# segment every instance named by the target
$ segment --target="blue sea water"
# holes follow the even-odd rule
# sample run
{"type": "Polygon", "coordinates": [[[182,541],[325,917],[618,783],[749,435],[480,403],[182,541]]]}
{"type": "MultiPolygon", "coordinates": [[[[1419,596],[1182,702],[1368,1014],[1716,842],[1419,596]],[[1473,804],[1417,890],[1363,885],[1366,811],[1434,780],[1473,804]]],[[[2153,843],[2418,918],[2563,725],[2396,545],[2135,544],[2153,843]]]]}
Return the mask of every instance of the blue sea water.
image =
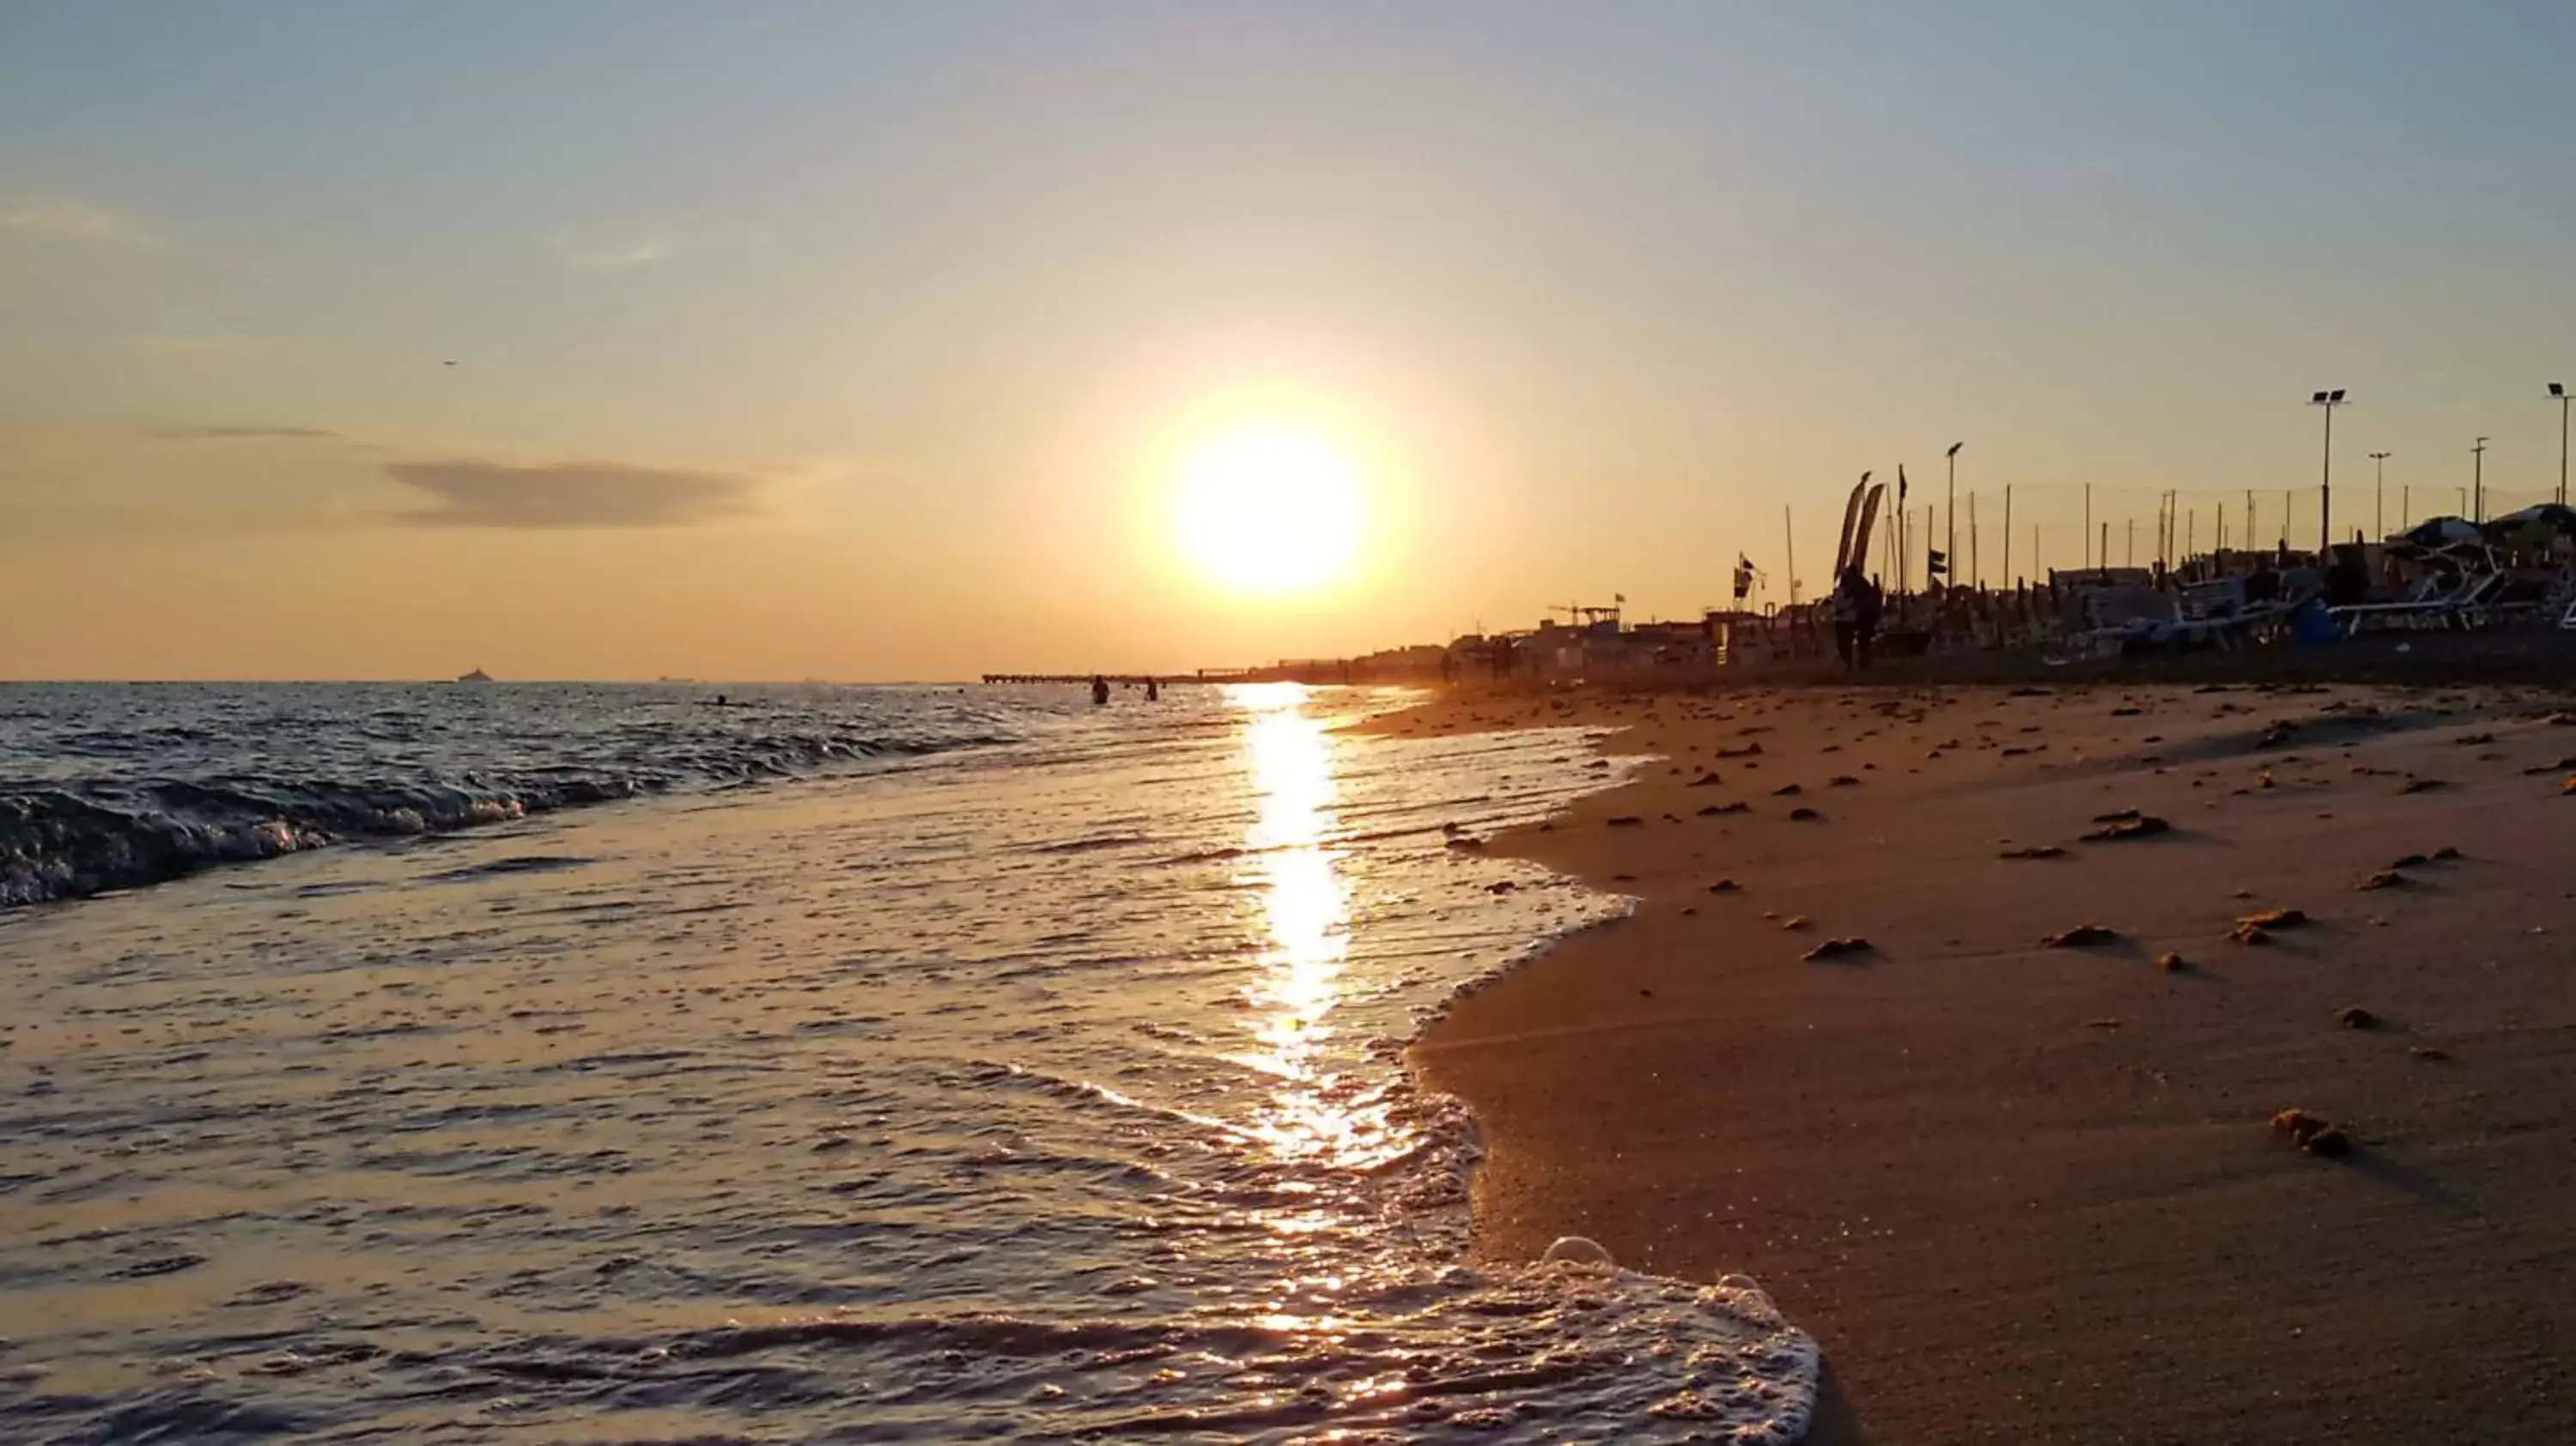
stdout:
{"type": "Polygon", "coordinates": [[[1099,710],[1073,690],[789,689],[611,688],[0,688],[0,866],[21,904],[0,921],[0,1420],[9,1439],[736,1442],[1021,1440],[1797,1439],[1814,1400],[1815,1350],[1748,1281],[1685,1283],[1595,1267],[1475,1262],[1466,1246],[1472,1120],[1409,1082],[1401,1046],[1448,998],[1624,904],[1473,845],[1616,777],[1571,729],[1410,740],[1348,729],[1401,696],[1279,686],[1128,694],[1099,710]]]}

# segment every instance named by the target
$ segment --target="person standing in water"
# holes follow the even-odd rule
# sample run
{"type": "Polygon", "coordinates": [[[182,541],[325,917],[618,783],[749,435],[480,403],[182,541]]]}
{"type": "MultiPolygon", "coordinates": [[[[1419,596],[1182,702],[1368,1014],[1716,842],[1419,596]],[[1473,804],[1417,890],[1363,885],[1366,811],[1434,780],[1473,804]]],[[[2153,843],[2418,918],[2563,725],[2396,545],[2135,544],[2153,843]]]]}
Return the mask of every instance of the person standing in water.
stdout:
{"type": "Polygon", "coordinates": [[[1158,680],[1149,678],[1146,683],[1146,701],[1150,703],[1159,701],[1159,689],[1158,680]]]}
{"type": "Polygon", "coordinates": [[[1109,702],[1110,690],[1104,675],[1095,675],[1090,686],[1093,706],[1104,706],[1109,702]]]}

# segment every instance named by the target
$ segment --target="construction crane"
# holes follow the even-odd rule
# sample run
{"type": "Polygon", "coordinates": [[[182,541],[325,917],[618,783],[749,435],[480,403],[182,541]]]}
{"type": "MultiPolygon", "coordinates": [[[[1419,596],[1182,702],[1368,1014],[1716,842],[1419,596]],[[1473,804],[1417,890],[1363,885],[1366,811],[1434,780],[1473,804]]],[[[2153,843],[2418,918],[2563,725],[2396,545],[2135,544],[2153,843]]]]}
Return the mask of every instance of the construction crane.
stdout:
{"type": "Polygon", "coordinates": [[[1552,614],[1564,614],[1576,620],[1581,627],[1590,628],[1606,621],[1615,627],[1620,623],[1624,604],[1624,595],[1618,595],[1612,605],[1587,605],[1576,603],[1549,605],[1548,611],[1552,614]]]}

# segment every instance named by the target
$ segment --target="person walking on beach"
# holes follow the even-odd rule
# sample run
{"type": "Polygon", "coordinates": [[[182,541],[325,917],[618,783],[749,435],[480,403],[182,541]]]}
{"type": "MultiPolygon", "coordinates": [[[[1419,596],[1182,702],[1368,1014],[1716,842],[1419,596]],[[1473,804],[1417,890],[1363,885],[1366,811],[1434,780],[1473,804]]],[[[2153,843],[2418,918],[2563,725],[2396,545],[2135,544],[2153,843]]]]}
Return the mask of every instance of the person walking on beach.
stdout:
{"type": "Polygon", "coordinates": [[[1831,597],[1836,651],[1845,666],[1865,671],[1870,665],[1871,644],[1885,603],[1882,592],[1857,565],[1846,567],[1831,597]]]}

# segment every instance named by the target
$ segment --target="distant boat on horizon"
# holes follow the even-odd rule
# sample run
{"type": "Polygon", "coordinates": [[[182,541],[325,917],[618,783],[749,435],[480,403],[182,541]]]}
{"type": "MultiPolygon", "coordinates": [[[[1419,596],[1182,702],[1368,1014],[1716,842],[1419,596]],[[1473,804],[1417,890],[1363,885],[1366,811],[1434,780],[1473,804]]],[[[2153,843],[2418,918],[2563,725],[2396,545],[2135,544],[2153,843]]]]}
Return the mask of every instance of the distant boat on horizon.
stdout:
{"type": "Polygon", "coordinates": [[[489,683],[493,681],[492,676],[478,667],[458,677],[455,681],[459,683],[473,684],[480,683],[489,683]]]}

